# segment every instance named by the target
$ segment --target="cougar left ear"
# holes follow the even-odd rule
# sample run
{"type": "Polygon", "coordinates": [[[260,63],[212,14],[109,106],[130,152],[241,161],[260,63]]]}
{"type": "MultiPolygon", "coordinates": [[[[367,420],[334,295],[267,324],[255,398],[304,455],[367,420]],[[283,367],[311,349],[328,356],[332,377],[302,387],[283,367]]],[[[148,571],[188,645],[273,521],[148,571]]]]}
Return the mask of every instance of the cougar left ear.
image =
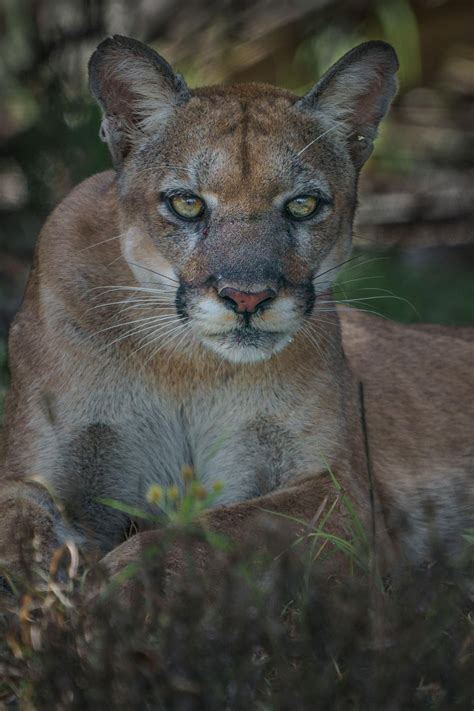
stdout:
{"type": "Polygon", "coordinates": [[[119,165],[127,155],[132,145],[148,134],[156,133],[171,120],[176,109],[190,98],[191,94],[182,77],[175,73],[166,60],[149,47],[138,41],[131,38],[116,35],[103,41],[97,48],[89,61],[89,84],[91,92],[103,111],[103,119],[101,127],[101,138],[108,143],[115,164],[119,165]]]}
{"type": "Polygon", "coordinates": [[[378,127],[398,89],[396,74],[399,66],[397,56],[392,46],[382,41],[369,41],[358,46],[347,53],[323,75],[319,82],[304,96],[296,102],[295,108],[312,112],[326,120],[328,128],[346,135],[355,164],[360,167],[370,155],[378,127]]]}

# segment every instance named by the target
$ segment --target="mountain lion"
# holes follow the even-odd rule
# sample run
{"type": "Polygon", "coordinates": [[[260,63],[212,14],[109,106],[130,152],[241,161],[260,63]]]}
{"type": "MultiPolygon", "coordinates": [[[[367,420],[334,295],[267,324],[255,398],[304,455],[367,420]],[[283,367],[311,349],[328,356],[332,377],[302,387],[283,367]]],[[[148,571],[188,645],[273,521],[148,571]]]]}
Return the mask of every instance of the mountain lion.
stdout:
{"type": "MultiPolygon", "coordinates": [[[[223,485],[205,519],[210,527],[233,536],[255,536],[262,511],[287,513],[309,521],[341,486],[366,527],[376,525],[378,546],[386,560],[419,561],[429,557],[434,536],[455,553],[473,510],[472,447],[472,348],[468,330],[433,326],[407,327],[349,310],[338,312],[330,287],[350,254],[359,171],[371,153],[379,124],[395,94],[398,63],[394,50],[381,40],[363,43],[341,58],[303,97],[262,83],[190,89],[161,56],[136,40],[115,35],[101,43],[90,60],[90,87],[103,112],[101,138],[108,143],[115,169],[85,180],[53,212],[42,231],[24,302],[10,333],[11,388],[6,403],[0,498],[0,559],[14,570],[18,562],[17,531],[22,520],[35,535],[37,554],[45,561],[69,537],[103,555],[113,550],[111,567],[131,557],[155,532],[140,532],[123,543],[131,524],[129,514],[103,503],[104,498],[149,511],[147,493],[154,484],[184,488],[182,469],[191,466],[201,485],[209,492],[218,481],[223,485]],[[363,440],[368,437],[372,467],[363,440]],[[366,406],[361,411],[360,382],[366,406]]],[[[345,528],[342,511],[329,525],[345,528]]]]}

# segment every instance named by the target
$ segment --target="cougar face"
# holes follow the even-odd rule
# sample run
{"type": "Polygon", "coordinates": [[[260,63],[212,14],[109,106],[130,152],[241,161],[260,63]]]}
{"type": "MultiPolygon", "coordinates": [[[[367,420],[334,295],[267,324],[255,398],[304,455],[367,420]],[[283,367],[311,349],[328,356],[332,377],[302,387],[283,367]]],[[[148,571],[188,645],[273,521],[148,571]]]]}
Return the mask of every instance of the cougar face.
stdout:
{"type": "MultiPolygon", "coordinates": [[[[180,318],[188,320],[193,333],[201,342],[231,361],[252,361],[267,358],[285,346],[313,308],[316,296],[327,288],[329,280],[337,274],[335,269],[318,281],[317,275],[343,261],[349,251],[354,195],[349,185],[354,182],[354,170],[349,161],[342,165],[329,147],[322,147],[312,160],[298,154],[311,134],[301,117],[293,110],[293,100],[274,91],[264,98],[259,98],[260,87],[248,90],[236,88],[221,108],[216,108],[214,94],[192,98],[170,132],[144,146],[123,170],[124,217],[129,227],[124,241],[129,263],[134,263],[135,276],[145,288],[154,276],[162,288],[166,288],[180,318]]],[[[320,125],[310,127],[316,133],[325,129],[320,125]]]]}
{"type": "Polygon", "coordinates": [[[395,54],[382,43],[369,43],[373,51],[361,59],[355,49],[352,63],[345,56],[332,80],[331,71],[302,99],[278,88],[257,84],[190,90],[159,55],[135,41],[117,37],[103,42],[91,60],[91,89],[106,113],[101,129],[117,165],[121,198],[123,255],[141,288],[161,290],[161,307],[177,314],[201,343],[233,363],[263,360],[285,347],[309,317],[318,298],[327,290],[350,251],[358,169],[370,152],[372,139],[387,96],[380,90],[380,73],[396,70],[395,54]],[[363,128],[350,123],[362,105],[367,113],[368,98],[350,94],[357,60],[361,64],[359,82],[365,71],[374,107],[363,128]],[[343,91],[350,106],[339,106],[337,92],[343,91]]]}

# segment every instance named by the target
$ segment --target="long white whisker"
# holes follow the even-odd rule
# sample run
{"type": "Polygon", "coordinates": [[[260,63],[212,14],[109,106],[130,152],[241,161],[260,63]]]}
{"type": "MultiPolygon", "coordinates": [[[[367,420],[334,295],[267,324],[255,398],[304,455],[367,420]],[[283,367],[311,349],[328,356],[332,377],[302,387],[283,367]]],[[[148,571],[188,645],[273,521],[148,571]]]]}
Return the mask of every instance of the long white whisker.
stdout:
{"type": "MultiPolygon", "coordinates": [[[[116,313],[112,314],[109,320],[112,323],[116,322],[120,318],[134,315],[126,313],[133,307],[128,307],[123,309],[122,309],[116,313]]],[[[176,311],[161,313],[161,310],[159,310],[155,307],[153,310],[155,314],[157,319],[161,321],[163,316],[168,317],[172,316],[176,317],[176,311]]],[[[144,309],[144,307],[140,305],[134,308],[144,309]]]]}
{"type": "MultiPolygon", "coordinates": [[[[175,291],[176,289],[176,285],[174,284],[170,284],[162,283],[164,284],[159,284],[160,288],[167,289],[171,291],[175,291]]],[[[157,280],[156,279],[152,280],[144,280],[140,279],[140,284],[146,285],[153,284],[151,285],[155,285],[157,284],[157,280]]]]}
{"type": "MultiPolygon", "coordinates": [[[[354,303],[359,303],[359,302],[363,305],[368,305],[366,302],[376,300],[391,299],[397,301],[402,302],[410,306],[421,319],[421,317],[419,313],[414,306],[407,299],[391,294],[386,295],[382,294],[377,296],[369,296],[345,299],[341,299],[336,296],[334,300],[337,303],[345,303],[349,304],[354,303]]],[[[320,304],[334,303],[329,301],[319,301],[320,304]]]]}
{"type": "Polygon", "coordinates": [[[103,303],[90,307],[86,311],[86,313],[92,310],[103,308],[111,306],[127,304],[129,308],[141,307],[150,305],[168,305],[174,308],[174,304],[168,300],[162,299],[153,298],[149,298],[139,299],[128,299],[117,301],[111,302],[107,302],[103,303]]]}
{"type": "Polygon", "coordinates": [[[122,233],[111,238],[109,238],[85,247],[79,250],[79,254],[80,253],[107,243],[118,239],[122,237],[122,233]]]}
{"type": "Polygon", "coordinates": [[[370,295],[358,298],[340,299],[336,296],[335,300],[339,303],[344,303],[359,302],[364,303],[364,301],[368,301],[386,299],[392,299],[396,301],[402,302],[409,306],[417,316],[417,317],[421,319],[421,315],[415,305],[409,300],[403,297],[396,295],[391,290],[367,287],[362,290],[378,290],[384,292],[386,292],[376,296],[370,296],[370,295]]]}
{"type": "Polygon", "coordinates": [[[304,326],[300,329],[303,334],[310,342],[316,349],[319,355],[322,357],[322,351],[320,345],[313,338],[306,326],[304,326]]]}
{"type": "Polygon", "coordinates": [[[335,304],[334,308],[328,309],[330,308],[322,309],[314,308],[312,313],[332,313],[345,312],[350,313],[356,311],[366,313],[372,315],[376,315],[386,320],[390,321],[391,319],[385,315],[377,311],[369,309],[365,309],[358,306],[353,306],[355,307],[341,305],[337,306],[335,304]]]}
{"type": "MultiPolygon", "coordinates": [[[[157,326],[155,323],[146,325],[145,327],[138,327],[122,335],[106,345],[107,348],[131,336],[135,336],[141,333],[146,333],[150,331],[152,336],[156,333],[164,331],[172,325],[171,323],[161,324],[157,326]]],[[[144,344],[147,345],[148,342],[144,344]]]]}
{"type": "MultiPolygon", "coordinates": [[[[318,326],[320,324],[324,325],[339,326],[338,322],[335,320],[331,321],[324,319],[322,319],[318,317],[316,321],[315,322],[311,321],[306,321],[306,324],[310,324],[318,326]]],[[[332,311],[328,309],[327,311],[328,313],[337,312],[337,309],[334,309],[334,311],[332,311]]],[[[313,314],[314,314],[316,310],[313,310],[313,314]]]]}
{"type": "Polygon", "coordinates": [[[366,259],[362,262],[358,262],[350,266],[352,267],[346,267],[347,264],[352,263],[363,258],[363,255],[356,255],[351,257],[343,262],[321,273],[314,276],[312,281],[314,282],[329,273],[337,269],[341,269],[341,272],[344,268],[348,271],[365,266],[365,265],[378,260],[385,260],[389,257],[375,257],[366,259]]]}
{"type": "MultiPolygon", "coordinates": [[[[400,301],[407,301],[402,297],[400,297],[393,294],[387,294],[389,295],[381,294],[383,295],[373,296],[357,297],[345,299],[340,299],[336,296],[333,301],[340,303],[349,302],[347,303],[354,302],[359,302],[373,300],[388,299],[392,299],[400,301]]],[[[329,303],[324,301],[319,302],[322,303],[329,303]]]]}
{"type": "Polygon", "coordinates": [[[331,340],[329,336],[320,326],[325,326],[332,322],[323,321],[322,319],[318,319],[316,322],[312,321],[307,321],[306,325],[308,329],[316,338],[324,341],[329,348],[331,345],[331,340]]]}
{"type": "Polygon", "coordinates": [[[117,343],[131,337],[151,330],[157,327],[155,324],[149,324],[148,326],[144,327],[141,326],[131,329],[124,334],[116,338],[112,341],[104,344],[101,349],[103,351],[108,349],[117,343]]]}
{"type": "MultiPolygon", "coordinates": [[[[165,340],[161,342],[157,349],[155,349],[146,361],[146,364],[157,355],[165,346],[171,342],[187,327],[187,323],[182,323],[173,330],[165,334],[165,336],[165,340]]],[[[158,340],[157,337],[145,345],[151,345],[152,342],[158,340]]],[[[160,336],[161,339],[164,336],[160,336]]],[[[143,348],[144,346],[140,347],[143,348]]]]}
{"type": "Polygon", "coordinates": [[[181,338],[178,338],[176,342],[167,359],[166,364],[168,364],[170,360],[179,349],[181,346],[185,341],[188,335],[188,329],[184,329],[182,333],[181,338]]]}
{"type": "Polygon", "coordinates": [[[340,128],[340,124],[335,124],[335,125],[329,128],[322,133],[317,137],[310,142],[302,149],[296,154],[296,157],[299,157],[301,155],[310,147],[316,142],[320,140],[323,137],[330,132],[331,132],[340,128]]]}
{"type": "Polygon", "coordinates": [[[159,293],[172,293],[168,290],[151,288],[152,287],[141,287],[119,286],[107,286],[105,287],[94,287],[88,291],[100,290],[105,291],[119,291],[142,292],[152,294],[159,293]]]}
{"type": "Polygon", "coordinates": [[[140,264],[126,260],[125,260],[127,264],[131,265],[149,272],[161,277],[167,279],[171,282],[179,285],[179,281],[150,268],[140,264]]]}
{"type": "MultiPolygon", "coordinates": [[[[160,339],[166,338],[168,334],[173,332],[179,328],[180,332],[182,324],[173,329],[170,332],[169,328],[170,324],[167,324],[167,328],[161,327],[154,330],[150,333],[143,336],[138,347],[133,350],[127,357],[126,360],[135,356],[138,352],[147,347],[152,345],[155,342],[160,339]]],[[[144,362],[147,363],[148,359],[144,362]]]]}
{"type": "Polygon", "coordinates": [[[152,321],[156,322],[172,320],[177,318],[176,315],[167,315],[159,316],[155,315],[138,319],[117,323],[95,332],[88,337],[91,338],[96,336],[107,331],[129,325],[136,324],[140,324],[152,321]]]}
{"type": "MultiPolygon", "coordinates": [[[[369,280],[370,279],[381,279],[383,278],[382,274],[377,276],[373,276],[359,277],[354,279],[346,280],[339,282],[340,281],[333,282],[334,286],[343,285],[356,282],[369,280]]],[[[373,288],[377,288],[379,287],[375,287],[373,288]]]]}
{"type": "Polygon", "coordinates": [[[150,338],[147,338],[145,342],[137,348],[134,352],[135,353],[139,351],[143,348],[150,345],[157,340],[158,336],[160,338],[167,336],[169,332],[170,333],[174,332],[175,329],[180,328],[183,324],[182,322],[178,322],[178,319],[176,319],[177,325],[171,323],[161,324],[150,334],[150,338]]]}

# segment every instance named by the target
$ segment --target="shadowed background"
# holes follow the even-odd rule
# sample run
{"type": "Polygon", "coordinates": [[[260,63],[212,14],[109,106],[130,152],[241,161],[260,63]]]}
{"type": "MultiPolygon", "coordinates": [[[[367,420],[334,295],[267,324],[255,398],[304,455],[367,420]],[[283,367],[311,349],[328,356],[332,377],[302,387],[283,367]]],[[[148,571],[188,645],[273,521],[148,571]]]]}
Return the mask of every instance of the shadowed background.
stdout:
{"type": "Polygon", "coordinates": [[[74,185],[90,174],[111,167],[107,149],[98,139],[99,113],[87,91],[86,70],[88,57],[103,36],[114,33],[126,34],[150,43],[184,74],[190,86],[221,82],[268,81],[302,93],[344,52],[361,41],[378,37],[393,43],[399,56],[401,91],[390,114],[382,126],[374,154],[364,170],[355,239],[357,258],[346,267],[340,299],[399,320],[465,325],[474,323],[473,298],[474,242],[473,231],[474,193],[474,5],[466,0],[273,0],[185,0],[179,4],[172,0],[3,0],[0,5],[0,80],[4,99],[0,108],[0,404],[7,385],[6,342],[9,325],[20,303],[38,233],[47,214],[74,185]]]}

